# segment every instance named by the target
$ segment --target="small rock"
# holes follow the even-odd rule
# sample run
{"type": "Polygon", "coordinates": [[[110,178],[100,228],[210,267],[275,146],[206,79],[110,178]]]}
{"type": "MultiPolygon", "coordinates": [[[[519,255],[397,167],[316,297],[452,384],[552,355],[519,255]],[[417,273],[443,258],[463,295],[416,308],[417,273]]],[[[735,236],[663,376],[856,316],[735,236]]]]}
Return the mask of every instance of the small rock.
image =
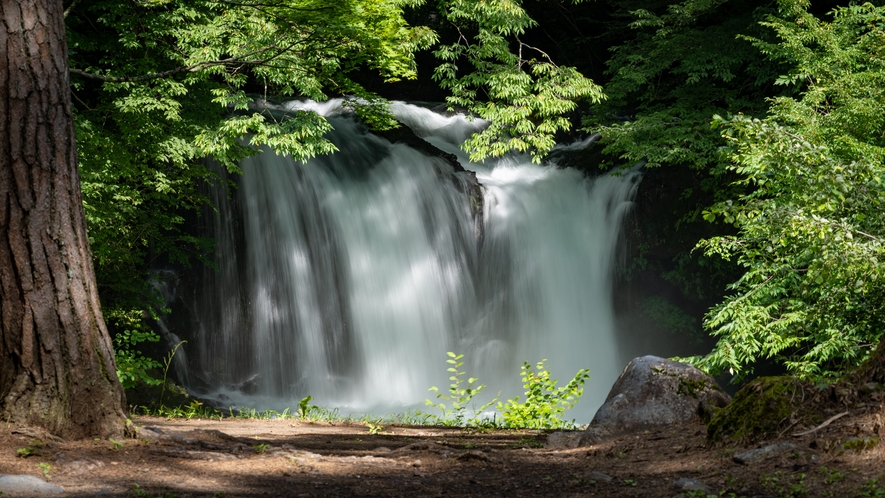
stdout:
{"type": "Polygon", "coordinates": [[[423,442],[417,442],[419,443],[414,443],[401,447],[396,451],[424,451],[430,449],[430,444],[423,442]]]}
{"type": "Polygon", "coordinates": [[[411,463],[411,465],[414,467],[420,467],[422,464],[421,460],[416,460],[411,463]]]}
{"type": "MultiPolygon", "coordinates": [[[[177,458],[184,458],[198,460],[221,461],[236,460],[240,457],[227,453],[203,451],[189,451],[176,447],[160,447],[148,450],[149,453],[157,454],[177,458]]],[[[110,462],[116,464],[119,462],[110,462]]]]}
{"type": "Polygon", "coordinates": [[[374,451],[377,453],[384,453],[389,452],[392,450],[390,448],[381,446],[383,447],[374,448],[376,449],[374,451]]]}
{"type": "Polygon", "coordinates": [[[579,476],[579,478],[585,481],[607,482],[611,482],[613,479],[613,477],[598,471],[593,471],[586,474],[579,476]]]}
{"type": "Polygon", "coordinates": [[[53,459],[58,466],[70,475],[80,475],[104,466],[104,462],[91,460],[80,456],[71,456],[64,453],[57,453],[53,459]]]}
{"type": "Polygon", "coordinates": [[[679,478],[673,485],[674,488],[681,491],[701,491],[707,493],[714,491],[711,487],[698,480],[690,478],[679,478]]]}
{"type": "Polygon", "coordinates": [[[143,427],[137,430],[137,437],[144,439],[160,439],[164,435],[159,428],[153,427],[143,427]]]}
{"type": "Polygon", "coordinates": [[[35,496],[56,495],[64,493],[63,489],[57,486],[53,485],[33,476],[27,475],[0,475],[0,494],[5,494],[13,496],[35,496]]]}
{"type": "Polygon", "coordinates": [[[736,463],[745,464],[750,464],[759,462],[785,453],[797,449],[795,444],[788,442],[783,442],[751,450],[738,454],[734,455],[733,459],[736,463]]]}
{"type": "Polygon", "coordinates": [[[476,460],[485,461],[489,461],[489,457],[482,452],[474,450],[469,451],[465,452],[456,457],[459,460],[463,461],[476,460]]]}
{"type": "Polygon", "coordinates": [[[589,431],[561,432],[555,432],[548,435],[545,448],[552,449],[572,449],[584,446],[588,446],[596,443],[604,439],[596,434],[598,431],[587,430],[589,431]]]}

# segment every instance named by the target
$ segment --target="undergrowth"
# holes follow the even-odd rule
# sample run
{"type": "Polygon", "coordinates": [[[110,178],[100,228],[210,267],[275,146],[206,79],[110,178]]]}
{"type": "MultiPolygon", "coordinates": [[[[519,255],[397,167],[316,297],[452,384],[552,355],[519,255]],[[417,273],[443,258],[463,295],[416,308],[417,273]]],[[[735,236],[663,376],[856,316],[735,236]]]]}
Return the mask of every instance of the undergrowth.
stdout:
{"type": "Polygon", "coordinates": [[[437,394],[437,401],[426,400],[426,404],[441,411],[438,415],[423,412],[417,409],[383,415],[361,414],[342,414],[339,410],[313,405],[311,396],[303,397],[296,408],[288,407],[282,410],[261,410],[246,406],[217,409],[197,400],[170,406],[160,403],[153,405],[140,405],[129,407],[132,414],[167,418],[200,419],[259,419],[263,420],[288,419],[311,422],[352,423],[363,424],[378,433],[386,425],[430,425],[478,429],[570,429],[575,427],[574,422],[562,420],[562,415],[579,401],[590,373],[582,368],[566,386],[560,388],[544,366],[545,360],[539,361],[534,369],[527,361],[522,365],[520,374],[525,390],[523,402],[519,395],[500,403],[497,397],[477,407],[472,401],[485,387],[476,378],[468,377],[461,369],[464,363],[462,355],[449,352],[447,360],[451,383],[447,392],[441,392],[434,386],[429,389],[437,394]],[[499,413],[486,411],[496,403],[499,413]]]}

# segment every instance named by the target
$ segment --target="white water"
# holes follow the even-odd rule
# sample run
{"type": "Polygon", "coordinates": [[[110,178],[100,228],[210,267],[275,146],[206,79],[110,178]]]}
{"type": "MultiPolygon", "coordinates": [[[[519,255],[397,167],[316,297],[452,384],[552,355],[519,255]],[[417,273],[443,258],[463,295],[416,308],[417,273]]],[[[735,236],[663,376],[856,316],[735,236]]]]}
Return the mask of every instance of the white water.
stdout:
{"type": "Polygon", "coordinates": [[[191,374],[208,384],[210,393],[230,404],[281,409],[310,394],[316,404],[348,411],[384,413],[422,406],[431,385],[447,388],[446,351],[464,353],[466,371],[488,385],[489,395],[502,390],[502,400],[520,393],[519,368],[524,360],[534,363],[543,359],[563,386],[580,367],[592,371],[582,401],[569,416],[587,423],[623,367],[617,352],[611,297],[611,272],[620,223],[639,180],[636,173],[587,179],[577,170],[534,165],[523,157],[472,165],[456,145],[482,124],[459,117],[446,117],[412,105],[396,103],[392,111],[416,133],[443,150],[457,154],[464,168],[475,171],[484,193],[483,224],[478,228],[470,209],[476,201],[466,194],[467,173],[457,173],[444,161],[366,133],[363,127],[340,115],[336,104],[311,107],[331,119],[336,129],[331,138],[342,151],[301,164],[268,151],[245,161],[235,198],[227,202],[221,189],[212,193],[219,208],[208,231],[217,241],[217,271],[207,271],[191,304],[199,322],[196,353],[191,359],[191,374]]]}

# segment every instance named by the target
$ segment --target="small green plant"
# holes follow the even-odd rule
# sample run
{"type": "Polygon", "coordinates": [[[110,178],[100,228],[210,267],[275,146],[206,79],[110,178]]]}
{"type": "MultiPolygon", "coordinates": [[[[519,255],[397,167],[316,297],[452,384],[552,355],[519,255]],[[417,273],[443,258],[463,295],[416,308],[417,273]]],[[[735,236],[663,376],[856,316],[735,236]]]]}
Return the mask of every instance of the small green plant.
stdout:
{"type": "Polygon", "coordinates": [[[885,497],[885,487],[880,486],[879,483],[882,480],[877,478],[865,482],[860,491],[859,497],[864,498],[874,498],[885,497]]]}
{"type": "Polygon", "coordinates": [[[40,468],[43,473],[45,478],[48,479],[50,478],[51,465],[47,463],[43,462],[37,463],[37,467],[40,468]]]}
{"type": "Polygon", "coordinates": [[[145,356],[137,349],[137,345],[144,342],[156,342],[160,341],[160,336],[149,329],[145,331],[134,329],[136,330],[125,330],[116,334],[114,338],[117,373],[119,379],[125,389],[132,389],[140,382],[150,385],[159,385],[162,381],[150,376],[149,371],[160,368],[161,364],[155,360],[145,356]]]}
{"type": "Polygon", "coordinates": [[[27,447],[17,449],[17,457],[24,458],[40,455],[40,447],[44,446],[45,443],[37,439],[33,439],[27,447]]]}
{"type": "Polygon", "coordinates": [[[778,471],[771,475],[763,473],[760,476],[760,485],[767,491],[779,497],[788,498],[795,498],[808,495],[808,491],[804,482],[806,474],[800,473],[792,477],[786,474],[782,471],[778,471]]]}
{"type": "Polygon", "coordinates": [[[185,407],[169,407],[161,406],[154,412],[160,416],[168,418],[204,419],[222,418],[222,413],[218,410],[206,406],[201,402],[197,400],[193,400],[190,404],[185,407]]]}
{"type": "Polygon", "coordinates": [[[270,445],[262,443],[264,444],[260,444],[253,446],[254,451],[258,454],[262,454],[266,453],[270,445]]]}
{"type": "Polygon", "coordinates": [[[164,404],[162,403],[166,388],[166,384],[168,376],[168,371],[172,363],[173,358],[177,351],[181,346],[188,341],[179,341],[170,352],[163,360],[164,367],[161,394],[158,403],[161,407],[164,404]]]}
{"type": "Polygon", "coordinates": [[[625,479],[624,478],[623,483],[626,486],[635,487],[638,485],[637,481],[630,479],[625,479]]]}
{"type": "Polygon", "coordinates": [[[449,378],[451,382],[448,394],[441,393],[437,387],[433,386],[429,390],[437,393],[436,399],[445,401],[435,403],[429,399],[425,400],[425,405],[437,408],[442,411],[442,415],[435,418],[436,422],[441,425],[468,426],[478,426],[483,424],[481,413],[497,402],[497,397],[489,402],[472,411],[472,415],[468,416],[469,408],[473,408],[473,399],[484,389],[485,385],[476,385],[477,378],[467,378],[465,388],[464,383],[465,372],[461,371],[463,354],[456,355],[452,352],[447,352],[449,359],[445,361],[451,366],[446,370],[451,373],[449,378]]]}
{"type": "Polygon", "coordinates": [[[113,447],[112,445],[113,450],[118,451],[123,447],[123,442],[121,442],[109,437],[108,441],[112,443],[113,447]]]}
{"type": "Polygon", "coordinates": [[[530,428],[541,429],[574,428],[574,421],[563,422],[561,417],[564,412],[572,407],[579,401],[583,391],[583,385],[589,377],[589,371],[585,369],[579,370],[573,379],[564,387],[556,387],[558,381],[552,378],[544,366],[546,359],[536,363],[537,371],[533,370],[529,363],[525,361],[521,369],[521,376],[526,398],[524,402],[520,402],[519,397],[508,399],[507,403],[498,403],[498,408],[502,413],[504,426],[514,428],[530,428]]]}
{"type": "Polygon", "coordinates": [[[831,485],[837,483],[841,481],[847,476],[847,472],[842,472],[837,469],[829,469],[824,466],[820,467],[820,471],[824,474],[825,478],[824,482],[831,485]]]}
{"type": "Polygon", "coordinates": [[[297,414],[299,419],[307,419],[313,411],[317,409],[317,407],[310,404],[310,401],[313,399],[312,396],[306,396],[300,400],[297,414]]]}
{"type": "Polygon", "coordinates": [[[384,432],[385,428],[383,425],[377,424],[367,421],[364,423],[369,430],[369,434],[372,435],[380,434],[384,432]]]}

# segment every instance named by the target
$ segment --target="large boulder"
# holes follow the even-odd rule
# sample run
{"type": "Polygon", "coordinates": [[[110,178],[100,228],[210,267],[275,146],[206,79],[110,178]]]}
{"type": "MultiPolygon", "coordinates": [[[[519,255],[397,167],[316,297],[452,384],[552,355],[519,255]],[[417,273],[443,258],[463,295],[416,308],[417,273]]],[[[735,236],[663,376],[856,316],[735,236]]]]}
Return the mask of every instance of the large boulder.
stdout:
{"type": "Polygon", "coordinates": [[[548,436],[547,446],[553,448],[571,448],[594,444],[606,438],[679,424],[698,419],[701,414],[709,413],[728,404],[731,399],[717,384],[714,379],[693,366],[654,356],[643,356],[632,360],[614,384],[605,402],[596,413],[587,430],[574,433],[553,433],[548,436]]]}
{"type": "Polygon", "coordinates": [[[589,428],[615,435],[669,426],[695,420],[702,413],[727,405],[731,399],[717,384],[713,378],[693,366],[654,356],[642,356],[630,362],[613,386],[605,402],[596,413],[589,428]]]}

